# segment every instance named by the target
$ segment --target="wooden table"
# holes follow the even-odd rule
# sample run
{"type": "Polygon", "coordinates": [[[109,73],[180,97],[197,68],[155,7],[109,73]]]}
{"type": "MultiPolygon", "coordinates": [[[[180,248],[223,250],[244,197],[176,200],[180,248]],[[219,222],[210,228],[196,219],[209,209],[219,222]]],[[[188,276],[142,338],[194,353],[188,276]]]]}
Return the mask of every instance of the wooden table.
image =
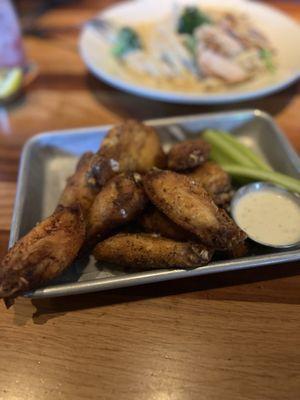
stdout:
{"type": "MultiPolygon", "coordinates": [[[[295,400],[300,397],[300,263],[170,282],[87,295],[32,302],[21,297],[17,302],[8,312],[2,303],[0,309],[0,400],[59,399],[197,400],[284,399],[295,400]]],[[[57,28],[78,24],[90,17],[98,8],[107,6],[111,1],[82,0],[48,12],[38,19],[41,26],[54,27],[58,30],[46,39],[26,37],[25,42],[28,57],[39,64],[40,75],[23,97],[9,107],[8,113],[0,112],[0,259],[7,248],[20,152],[25,141],[34,134],[49,130],[112,123],[129,116],[142,119],[238,108],[260,108],[272,114],[295,148],[300,152],[300,96],[299,85],[295,85],[280,93],[257,101],[221,107],[187,106],[165,104],[131,96],[113,89],[93,78],[86,70],[77,53],[76,32],[63,32],[57,28]]],[[[269,1],[299,20],[300,8],[296,1],[269,1]]]]}

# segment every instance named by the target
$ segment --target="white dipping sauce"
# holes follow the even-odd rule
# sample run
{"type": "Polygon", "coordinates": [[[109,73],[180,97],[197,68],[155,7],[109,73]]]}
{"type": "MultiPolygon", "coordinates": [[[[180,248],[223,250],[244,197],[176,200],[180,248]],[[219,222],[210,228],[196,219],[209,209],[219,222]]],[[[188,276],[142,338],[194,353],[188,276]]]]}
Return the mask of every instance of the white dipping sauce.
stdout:
{"type": "Polygon", "coordinates": [[[298,202],[291,197],[268,189],[262,191],[252,192],[242,197],[237,203],[235,207],[234,214],[235,219],[240,228],[246,232],[251,239],[271,246],[290,245],[300,241],[300,206],[298,202]]]}

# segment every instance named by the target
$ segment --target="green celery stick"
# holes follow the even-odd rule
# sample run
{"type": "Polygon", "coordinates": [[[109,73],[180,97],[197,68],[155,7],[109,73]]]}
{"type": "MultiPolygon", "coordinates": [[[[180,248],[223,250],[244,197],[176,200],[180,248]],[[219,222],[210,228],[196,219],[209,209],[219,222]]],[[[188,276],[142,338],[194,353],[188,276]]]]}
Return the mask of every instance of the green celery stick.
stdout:
{"type": "Polygon", "coordinates": [[[260,181],[264,181],[272,183],[283,187],[292,192],[300,193],[300,180],[288,176],[281,173],[270,171],[263,171],[258,169],[245,167],[243,166],[228,164],[222,164],[221,165],[223,169],[233,177],[242,178],[249,178],[253,180],[260,181]]]}
{"type": "Polygon", "coordinates": [[[218,148],[213,145],[211,145],[210,159],[215,162],[219,164],[230,164],[232,163],[232,159],[228,158],[227,155],[218,148]]]}
{"type": "Polygon", "coordinates": [[[244,156],[249,158],[248,159],[252,161],[255,166],[265,171],[272,171],[272,168],[263,161],[259,155],[258,155],[246,146],[237,140],[234,136],[229,133],[223,132],[219,132],[226,141],[234,146],[238,150],[239,150],[241,154],[246,155],[244,156]]]}
{"type": "Polygon", "coordinates": [[[211,130],[206,130],[202,136],[204,140],[211,144],[214,148],[219,150],[230,159],[231,159],[233,164],[237,164],[246,167],[253,168],[257,166],[252,161],[242,153],[234,146],[230,143],[218,132],[211,130]]]}

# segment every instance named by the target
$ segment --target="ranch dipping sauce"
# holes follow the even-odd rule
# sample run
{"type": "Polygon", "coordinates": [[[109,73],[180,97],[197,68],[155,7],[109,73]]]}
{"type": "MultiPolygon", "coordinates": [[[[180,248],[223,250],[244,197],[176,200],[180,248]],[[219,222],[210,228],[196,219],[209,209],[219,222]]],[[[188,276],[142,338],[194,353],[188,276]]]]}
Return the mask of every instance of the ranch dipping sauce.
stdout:
{"type": "Polygon", "coordinates": [[[293,245],[300,241],[300,201],[290,193],[284,191],[273,189],[263,188],[260,190],[252,191],[242,196],[236,203],[233,210],[234,218],[239,227],[247,233],[250,238],[260,243],[276,247],[293,245]]]}

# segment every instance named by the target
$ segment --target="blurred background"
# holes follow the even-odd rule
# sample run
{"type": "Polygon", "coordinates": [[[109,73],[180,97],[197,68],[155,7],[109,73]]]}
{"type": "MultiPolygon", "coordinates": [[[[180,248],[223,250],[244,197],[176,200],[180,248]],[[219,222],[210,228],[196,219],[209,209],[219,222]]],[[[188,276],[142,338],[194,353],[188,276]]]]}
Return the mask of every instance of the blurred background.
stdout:
{"type": "MultiPolygon", "coordinates": [[[[88,71],[78,53],[78,35],[85,21],[91,18],[99,11],[119,1],[111,0],[17,0],[13,3],[21,23],[19,28],[13,14],[10,0],[0,0],[0,67],[17,65],[22,67],[22,91],[14,94],[21,80],[17,71],[10,75],[2,89],[4,106],[0,107],[0,134],[6,135],[6,139],[0,136],[0,141],[7,141],[9,133],[14,133],[14,140],[20,143],[33,134],[47,130],[68,128],[114,122],[128,116],[143,119],[232,109],[251,108],[260,108],[276,116],[292,102],[296,100],[297,84],[279,93],[252,101],[225,105],[180,105],[164,103],[134,96],[115,89],[95,78],[88,71]],[[24,40],[22,46],[20,31],[24,40]]],[[[298,1],[264,0],[297,19],[300,13],[298,1]]],[[[292,118],[283,120],[292,136],[298,129],[292,118]]],[[[296,110],[296,104],[291,109],[296,110]]]]}

